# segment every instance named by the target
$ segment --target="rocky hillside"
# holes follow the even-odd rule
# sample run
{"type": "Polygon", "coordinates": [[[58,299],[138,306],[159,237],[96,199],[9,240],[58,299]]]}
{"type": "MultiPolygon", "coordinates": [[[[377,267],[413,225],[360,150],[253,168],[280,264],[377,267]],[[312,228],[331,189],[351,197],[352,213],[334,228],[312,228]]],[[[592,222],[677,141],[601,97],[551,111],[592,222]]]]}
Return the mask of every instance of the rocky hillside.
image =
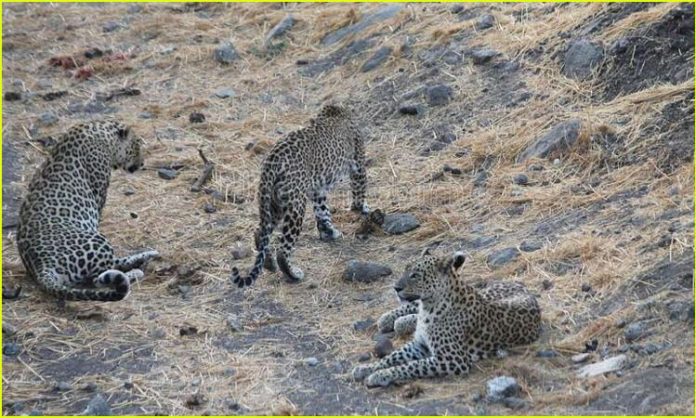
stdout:
{"type": "Polygon", "coordinates": [[[694,414],[693,192],[694,188],[694,10],[690,4],[206,4],[12,4],[3,6],[3,410],[7,415],[100,413],[131,414],[694,414]],[[129,123],[145,140],[146,168],[134,174],[115,172],[101,228],[120,253],[155,247],[163,256],[148,267],[147,278],[124,303],[57,305],[26,278],[14,244],[18,205],[29,178],[59,134],[80,120],[115,116],[129,123]],[[350,379],[351,369],[404,343],[376,334],[375,319],[398,304],[391,286],[408,260],[427,246],[440,253],[462,249],[468,256],[462,280],[504,279],[523,282],[538,295],[544,316],[541,340],[477,364],[468,377],[427,380],[373,391],[350,379]],[[306,123],[327,100],[350,105],[362,121],[368,142],[369,204],[388,214],[384,228],[366,237],[356,233],[362,220],[350,211],[346,184],[329,198],[344,239],[330,244],[320,242],[308,216],[294,259],[307,278],[294,286],[267,272],[253,288],[240,292],[229,283],[230,268],[251,266],[257,213],[255,194],[261,160],[275,140],[306,123]],[[198,191],[190,191],[203,166],[199,149],[214,166],[212,179],[198,191]],[[371,274],[352,275],[353,268],[367,268],[371,274]]]}

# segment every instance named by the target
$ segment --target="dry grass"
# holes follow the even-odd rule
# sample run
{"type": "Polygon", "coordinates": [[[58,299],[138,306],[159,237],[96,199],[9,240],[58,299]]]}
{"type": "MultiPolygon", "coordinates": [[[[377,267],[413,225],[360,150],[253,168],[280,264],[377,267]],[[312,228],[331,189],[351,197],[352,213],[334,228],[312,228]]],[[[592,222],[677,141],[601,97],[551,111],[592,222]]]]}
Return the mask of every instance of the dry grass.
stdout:
{"type": "MultiPolygon", "coordinates": [[[[172,5],[145,5],[139,15],[126,14],[127,5],[96,6],[59,4],[6,6],[4,42],[22,52],[4,57],[4,87],[7,92],[19,78],[27,89],[38,90],[41,78],[50,80],[53,90],[70,90],[70,100],[87,101],[94,93],[131,85],[143,90],[143,96],[115,99],[116,114],[145,138],[146,170],[134,175],[114,174],[101,228],[121,253],[152,246],[163,256],[149,267],[148,277],[125,302],[110,305],[84,304],[59,308],[23,277],[12,234],[3,243],[3,283],[21,283],[27,298],[2,305],[4,321],[16,327],[23,351],[19,361],[4,361],[3,390],[5,401],[20,401],[49,413],[72,413],[93,395],[79,388],[93,381],[119,412],[177,414],[232,413],[226,402],[233,399],[251,414],[303,414],[297,398],[318,388],[292,386],[306,381],[301,360],[309,356],[355,364],[357,356],[371,348],[370,335],[352,330],[354,321],[376,317],[394,305],[390,279],[372,285],[346,284],[340,278],[346,259],[378,259],[399,274],[406,260],[424,246],[438,243],[450,250],[460,239],[494,235],[496,249],[519,245],[533,225],[575,212],[588,212],[591,221],[564,231],[537,252],[527,253],[497,271],[487,265],[488,250],[470,250],[466,277],[518,279],[540,293],[545,333],[540,342],[513,350],[509,358],[482,362],[468,378],[419,382],[424,392],[406,401],[398,389],[368,393],[341,372],[332,374],[345,391],[392,405],[405,405],[415,412],[430,401],[473,404],[471,394],[483,391],[487,379],[500,373],[518,377],[534,414],[576,413],[612,382],[579,381],[565,356],[555,362],[534,357],[538,349],[552,347],[565,355],[581,351],[584,343],[596,337],[620,345],[623,332],[614,326],[617,319],[635,316],[635,306],[627,305],[610,316],[597,318],[592,309],[636,274],[663,258],[693,251],[693,225],[673,234],[672,244],[645,255],[642,249],[664,234],[664,222],[649,223],[642,229],[599,236],[597,230],[622,229],[620,204],[597,210],[592,206],[619,192],[650,184],[649,193],[635,200],[635,216],[655,220],[668,208],[692,213],[693,162],[668,173],[658,171],[652,160],[607,170],[602,152],[591,140],[593,134],[610,130],[625,139],[630,152],[641,154],[662,137],[644,135],[666,105],[692,89],[694,84],[658,85],[602,104],[595,99],[602,80],[578,82],[564,77],[551,57],[527,62],[522,81],[530,91],[541,92],[519,107],[490,106],[483,92],[492,87],[482,70],[465,59],[458,68],[443,68],[441,76],[454,87],[456,100],[446,110],[434,109],[421,118],[389,117],[384,125],[367,125],[371,207],[415,213],[423,226],[408,235],[374,237],[363,243],[350,238],[359,218],[348,211],[347,186],[340,187],[332,198],[335,222],[348,238],[332,246],[315,240],[309,217],[294,260],[305,270],[306,282],[292,287],[268,273],[241,295],[227,283],[231,265],[247,268],[253,259],[231,260],[231,248],[252,246],[257,217],[255,195],[259,166],[264,154],[281,135],[304,125],[325,99],[343,100],[362,110],[366,120],[379,120],[384,104],[398,103],[400,97],[375,97],[382,87],[402,82],[400,67],[414,80],[430,70],[400,51],[372,73],[359,72],[362,57],[312,79],[299,76],[295,61],[323,57],[341,45],[322,50],[317,43],[329,32],[355,22],[378,5],[216,4],[201,12],[172,12],[172,5]],[[511,179],[528,166],[514,163],[517,153],[558,122],[571,118],[583,121],[581,141],[557,166],[544,161],[545,170],[531,173],[528,187],[513,186],[511,179]],[[83,83],[46,64],[50,56],[76,54],[94,45],[131,55],[125,64],[94,63],[95,77],[83,83]],[[457,141],[429,158],[418,155],[423,132],[453,114],[470,115],[456,123],[457,141]],[[76,355],[105,360],[70,382],[72,391],[52,393],[55,371],[76,355]],[[271,59],[261,51],[266,32],[289,12],[299,21],[284,40],[282,52],[271,59]],[[189,192],[201,166],[199,147],[217,166],[208,187],[230,198],[243,197],[244,203],[217,200],[210,194],[189,192]],[[222,67],[211,59],[216,40],[231,40],[242,57],[234,64],[222,67]],[[428,181],[445,163],[462,169],[464,175],[428,181]],[[157,166],[183,165],[175,181],[158,179],[157,166]],[[487,188],[474,188],[475,171],[489,163],[487,188]],[[104,35],[103,23],[129,18],[128,28],[104,35]],[[244,331],[231,334],[225,322],[230,313],[242,319],[244,331]],[[603,179],[589,194],[577,194],[572,186],[587,184],[597,175],[603,179]],[[185,400],[196,392],[208,399],[201,407],[188,407],[185,400]],[[194,110],[206,114],[206,122],[192,126],[187,116],[194,110]],[[275,324],[296,331],[296,335],[268,334],[275,324]],[[218,99],[212,95],[224,87],[235,91],[232,99],[218,99]],[[578,266],[562,274],[549,267],[556,263],[578,266]],[[589,283],[597,293],[591,297],[579,291],[581,283],[589,283]],[[198,328],[195,336],[178,335],[184,325],[198,328]],[[510,217],[505,210],[522,204],[522,214],[510,217]],[[215,205],[214,215],[202,211],[205,204],[215,205]],[[541,291],[543,280],[553,281],[553,288],[541,291]],[[191,286],[184,298],[179,286],[191,286]],[[152,120],[137,117],[150,111],[152,120]],[[297,345],[306,340],[313,348],[297,345]]],[[[406,35],[413,36],[415,51],[445,44],[466,31],[471,46],[493,46],[507,59],[520,59],[545,40],[548,51],[560,46],[559,28],[572,28],[601,12],[606,4],[571,5],[546,14],[544,4],[509,4],[495,8],[496,28],[471,35],[472,22],[459,23],[444,5],[411,5],[387,22],[369,27],[363,34],[379,34],[380,43],[399,51],[406,35]]],[[[5,104],[4,140],[30,141],[61,132],[81,118],[66,113],[54,127],[38,127],[37,116],[50,109],[63,115],[67,101],[44,102],[36,99],[25,104],[5,104]]],[[[609,41],[664,16],[670,5],[659,5],[615,23],[599,35],[609,41]]],[[[694,346],[675,346],[668,354],[680,368],[691,364],[694,346]]],[[[38,145],[27,148],[22,183],[43,158],[38,145]]],[[[685,413],[687,400],[667,411],[685,413]]]]}

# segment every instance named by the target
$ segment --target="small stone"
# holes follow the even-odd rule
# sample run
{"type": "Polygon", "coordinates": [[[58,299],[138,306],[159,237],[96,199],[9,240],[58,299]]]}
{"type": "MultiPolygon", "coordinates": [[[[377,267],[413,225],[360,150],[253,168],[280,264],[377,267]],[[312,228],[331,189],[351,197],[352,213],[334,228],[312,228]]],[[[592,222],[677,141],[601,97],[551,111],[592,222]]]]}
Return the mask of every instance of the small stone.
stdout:
{"type": "Polygon", "coordinates": [[[502,400],[502,404],[506,407],[511,409],[516,410],[524,408],[527,404],[524,400],[517,397],[507,397],[502,400]]]}
{"type": "Polygon", "coordinates": [[[41,124],[45,126],[49,126],[54,124],[58,121],[58,117],[56,115],[51,112],[45,112],[40,115],[39,120],[41,124]]]}
{"type": "Polygon", "coordinates": [[[353,327],[355,331],[362,332],[366,331],[376,323],[373,319],[367,319],[365,320],[357,321],[353,323],[353,327]]]}
{"type": "Polygon", "coordinates": [[[605,360],[600,362],[591,364],[583,367],[578,371],[578,377],[585,378],[591,377],[610,372],[618,371],[623,367],[627,360],[626,355],[621,354],[621,355],[605,359],[605,360]]]}
{"type": "Polygon", "coordinates": [[[2,326],[2,333],[4,334],[5,338],[13,336],[17,333],[17,328],[12,325],[8,323],[3,323],[2,326]]]}
{"type": "Polygon", "coordinates": [[[112,21],[105,23],[102,28],[103,32],[107,33],[115,31],[121,28],[122,26],[120,23],[112,21]]]}
{"type": "Polygon", "coordinates": [[[66,382],[59,382],[54,385],[53,390],[55,392],[63,392],[70,391],[72,388],[71,384],[70,384],[66,382]]]}
{"type": "Polygon", "coordinates": [[[490,14],[485,14],[487,15],[482,16],[477,22],[475,26],[477,30],[482,30],[490,28],[494,26],[496,20],[494,16],[490,14]]]}
{"type": "Polygon", "coordinates": [[[553,165],[556,166],[560,165],[561,164],[561,160],[557,158],[553,160],[553,165]]]}
{"type": "Polygon", "coordinates": [[[252,255],[252,251],[247,247],[238,246],[238,247],[232,249],[231,251],[231,255],[234,260],[238,260],[250,257],[252,255]]]}
{"type": "Polygon", "coordinates": [[[581,291],[586,293],[591,291],[592,290],[592,286],[591,285],[587,283],[583,283],[581,286],[581,291]]]}
{"type": "Polygon", "coordinates": [[[553,282],[552,282],[548,279],[544,279],[542,282],[542,289],[544,290],[548,290],[552,288],[553,286],[553,282]]]}
{"type": "Polygon", "coordinates": [[[643,322],[638,322],[630,324],[624,331],[624,336],[627,342],[632,342],[644,336],[646,329],[646,324],[643,322]]]}
{"type": "Polygon", "coordinates": [[[426,89],[426,96],[428,103],[432,106],[439,106],[447,104],[450,100],[453,94],[453,90],[450,86],[439,84],[440,85],[431,86],[426,89]]]}
{"type": "Polygon", "coordinates": [[[571,357],[571,359],[575,364],[583,363],[590,359],[591,355],[590,353],[580,353],[571,357]]]}
{"type": "Polygon", "coordinates": [[[157,327],[153,327],[148,330],[148,336],[154,339],[163,339],[167,336],[166,331],[164,328],[157,327]]]}
{"type": "Polygon", "coordinates": [[[127,187],[122,190],[123,195],[128,196],[134,195],[135,194],[135,190],[129,187],[127,187]]]}
{"type": "Polygon", "coordinates": [[[387,266],[370,262],[365,262],[353,259],[348,262],[343,273],[343,279],[347,281],[352,281],[364,283],[372,283],[383,277],[391,275],[393,271],[387,266]]]}
{"type": "Polygon", "coordinates": [[[309,63],[310,62],[306,59],[300,59],[296,60],[296,65],[301,66],[308,65],[309,63]]]}
{"type": "Polygon", "coordinates": [[[417,115],[421,112],[419,106],[413,105],[401,105],[398,110],[400,114],[409,115],[417,115]]]}
{"type": "Polygon", "coordinates": [[[215,96],[219,98],[227,98],[234,97],[236,93],[235,93],[233,89],[229,88],[224,88],[215,92],[215,96]]]}
{"type": "Polygon", "coordinates": [[[159,169],[158,170],[158,176],[163,179],[168,180],[172,180],[176,178],[178,174],[179,173],[175,170],[165,168],[161,168],[159,169]]]}
{"type": "Polygon", "coordinates": [[[495,251],[487,257],[487,263],[492,267],[499,267],[515,260],[519,256],[520,252],[517,248],[511,247],[495,251]]]}
{"type": "Polygon", "coordinates": [[[82,391],[89,392],[95,392],[98,388],[97,384],[93,382],[88,382],[80,388],[82,391]]]}
{"type": "Polygon", "coordinates": [[[459,175],[463,174],[463,171],[461,169],[454,167],[452,167],[448,165],[444,165],[443,170],[443,172],[448,172],[453,175],[459,175]]]}
{"type": "Polygon", "coordinates": [[[487,49],[482,49],[476,50],[471,53],[472,61],[474,65],[482,65],[488,62],[493,58],[501,54],[496,51],[491,49],[485,48],[487,49]]]}
{"type": "Polygon", "coordinates": [[[21,93],[17,92],[7,92],[3,96],[5,101],[16,101],[21,100],[22,96],[21,93]]]}
{"type": "Polygon", "coordinates": [[[504,376],[499,376],[495,378],[488,380],[486,384],[488,397],[494,400],[500,400],[504,398],[513,397],[520,393],[520,387],[515,378],[504,376]]]}
{"type": "Polygon", "coordinates": [[[239,56],[237,52],[231,42],[226,42],[217,47],[214,51],[214,59],[218,62],[225,65],[231,64],[234,60],[238,58],[239,56]]]}
{"type": "Polygon", "coordinates": [[[281,36],[291,29],[295,22],[295,20],[292,15],[287,15],[277,24],[270,30],[265,39],[264,44],[267,46],[270,42],[273,39],[281,36]]]}
{"type": "Polygon", "coordinates": [[[538,242],[534,241],[530,241],[524,240],[520,245],[520,250],[521,250],[525,252],[533,252],[538,250],[542,248],[542,244],[538,242]]]}
{"type": "Polygon", "coordinates": [[[303,360],[306,365],[310,367],[314,367],[318,365],[319,364],[319,360],[315,357],[310,357],[303,360]]]}
{"type": "Polygon", "coordinates": [[[174,52],[177,48],[174,46],[168,46],[163,48],[158,52],[163,55],[168,55],[174,52]]]}
{"type": "Polygon", "coordinates": [[[418,397],[425,392],[422,386],[416,383],[412,383],[405,386],[402,392],[402,397],[406,399],[414,399],[418,397]]]}
{"type": "Polygon", "coordinates": [[[204,114],[198,112],[194,112],[189,115],[189,122],[192,123],[203,123],[206,119],[204,114]]]}
{"type": "Polygon", "coordinates": [[[379,336],[375,345],[373,351],[377,358],[382,358],[394,351],[394,347],[392,341],[388,337],[384,336],[379,336]]]}
{"type": "Polygon", "coordinates": [[[377,50],[367,61],[365,61],[361,68],[361,72],[368,72],[376,68],[389,58],[393,50],[389,47],[382,47],[377,50]]]}
{"type": "Polygon", "coordinates": [[[83,415],[94,416],[109,416],[113,415],[110,407],[106,401],[101,394],[97,394],[88,403],[87,407],[83,413],[83,415]]]}
{"type": "Polygon", "coordinates": [[[226,317],[226,324],[229,330],[233,332],[238,332],[243,331],[243,327],[240,320],[239,319],[236,315],[231,314],[226,317]]]}
{"type": "Polygon", "coordinates": [[[455,4],[457,5],[453,5],[450,9],[450,12],[453,14],[457,14],[461,13],[464,9],[464,6],[460,4],[455,4]]]}
{"type": "Polygon", "coordinates": [[[549,349],[543,349],[545,350],[540,350],[536,352],[536,357],[543,358],[553,358],[557,356],[558,355],[556,351],[549,349]]]}
{"type": "Polygon", "coordinates": [[[520,185],[527,185],[529,181],[528,176],[522,173],[519,173],[514,176],[513,181],[515,184],[520,185]]]}
{"type": "Polygon", "coordinates": [[[203,208],[205,213],[211,214],[216,212],[217,210],[215,206],[214,205],[210,203],[206,203],[203,208]]]}
{"type": "Polygon", "coordinates": [[[188,325],[180,327],[179,332],[180,336],[186,336],[195,335],[199,332],[198,331],[197,327],[188,325]]]}
{"type": "MultiPolygon", "coordinates": [[[[558,124],[528,147],[518,155],[516,161],[520,164],[531,158],[543,158],[556,151],[560,152],[568,149],[574,145],[580,136],[581,122],[575,118],[571,120],[558,124]]],[[[560,164],[560,160],[556,159],[554,165],[560,164]]]]}
{"type": "Polygon", "coordinates": [[[403,234],[419,227],[420,225],[419,221],[412,215],[408,213],[396,213],[385,215],[383,226],[385,232],[391,235],[403,234]]]}
{"type": "Polygon", "coordinates": [[[543,165],[535,163],[536,164],[533,164],[529,165],[528,170],[531,171],[542,171],[545,169],[543,165]]]}
{"type": "Polygon", "coordinates": [[[138,218],[138,214],[133,212],[130,212],[130,216],[132,219],[136,219],[138,218]]]}
{"type": "Polygon", "coordinates": [[[604,57],[604,51],[602,46],[585,39],[580,39],[571,42],[565,54],[563,70],[564,75],[577,79],[585,79],[592,75],[593,71],[600,65],[604,57]]]}
{"type": "Polygon", "coordinates": [[[123,383],[123,388],[128,390],[132,390],[134,388],[134,384],[132,382],[128,381],[127,381],[123,383]]]}
{"type": "Polygon", "coordinates": [[[361,353],[358,358],[358,362],[365,362],[369,361],[372,357],[372,355],[368,352],[364,352],[366,353],[361,353]]]}
{"type": "Polygon", "coordinates": [[[21,351],[21,348],[18,344],[11,342],[3,345],[3,355],[10,357],[13,357],[19,355],[21,351]]]}
{"type": "Polygon", "coordinates": [[[187,398],[185,401],[185,405],[190,408],[195,407],[201,406],[207,402],[207,398],[203,395],[199,393],[195,393],[187,398]]]}

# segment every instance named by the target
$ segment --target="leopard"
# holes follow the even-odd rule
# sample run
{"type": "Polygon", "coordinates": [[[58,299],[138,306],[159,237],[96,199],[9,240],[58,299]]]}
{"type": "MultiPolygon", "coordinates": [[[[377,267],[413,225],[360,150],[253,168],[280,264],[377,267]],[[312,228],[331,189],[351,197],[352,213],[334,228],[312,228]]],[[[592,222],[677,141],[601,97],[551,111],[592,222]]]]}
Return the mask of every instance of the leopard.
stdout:
{"type": "Polygon", "coordinates": [[[112,170],[121,168],[132,174],[143,166],[142,138],[134,134],[131,128],[118,120],[102,119],[77,124],[70,127],[49,150],[47,157],[33,175],[21,205],[17,234],[18,252],[29,277],[33,278],[43,290],[61,301],[90,301],[113,302],[125,299],[130,293],[132,283],[144,278],[142,267],[151,259],[160,255],[156,250],[148,250],[124,257],[116,257],[112,246],[98,228],[106,201],[112,170]]]}
{"type": "Polygon", "coordinates": [[[460,251],[444,255],[433,255],[427,248],[420,256],[406,266],[403,274],[393,287],[403,303],[396,309],[383,315],[378,322],[378,328],[383,332],[397,327],[396,333],[415,331],[412,339],[402,347],[374,363],[356,366],[351,374],[356,381],[363,381],[367,387],[383,387],[420,378],[439,377],[468,374],[474,362],[494,356],[501,350],[511,347],[530,344],[539,338],[541,322],[541,310],[536,298],[522,283],[496,280],[475,284],[461,278],[460,273],[466,258],[464,253],[460,251]]]}
{"type": "Polygon", "coordinates": [[[292,283],[304,280],[304,272],[298,266],[293,266],[290,259],[301,232],[307,201],[312,200],[317,229],[321,241],[332,241],[342,238],[343,234],[333,225],[331,211],[327,201],[327,196],[334,186],[345,178],[350,177],[352,200],[351,209],[365,216],[371,211],[365,201],[367,185],[365,146],[365,137],[351,109],[341,104],[331,103],[323,106],[315,117],[303,128],[289,133],[277,142],[266,156],[262,165],[258,191],[259,213],[259,224],[254,236],[255,245],[257,253],[254,264],[247,276],[242,276],[236,266],[232,268],[231,281],[240,288],[252,285],[264,269],[275,273],[279,268],[287,281],[292,283]],[[274,249],[270,242],[273,231],[280,225],[281,233],[274,249]]]}

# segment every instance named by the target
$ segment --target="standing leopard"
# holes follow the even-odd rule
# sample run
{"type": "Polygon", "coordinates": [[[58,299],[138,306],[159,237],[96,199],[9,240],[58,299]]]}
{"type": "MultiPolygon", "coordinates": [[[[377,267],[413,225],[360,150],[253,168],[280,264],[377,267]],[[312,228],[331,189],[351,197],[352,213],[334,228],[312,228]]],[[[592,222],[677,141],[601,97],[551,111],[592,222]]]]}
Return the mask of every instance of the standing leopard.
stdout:
{"type": "Polygon", "coordinates": [[[333,225],[326,195],[334,185],[344,178],[350,175],[353,201],[352,209],[367,214],[369,209],[365,202],[366,180],[364,141],[359,128],[348,109],[337,105],[325,105],[316,118],[311,119],[307,127],[290,133],[274,146],[263,163],[258,194],[260,223],[255,235],[257,254],[255,263],[248,276],[243,277],[235,266],[232,270],[232,280],[239,288],[251,285],[265,268],[270,271],[276,271],[278,267],[289,281],[300,281],[304,276],[303,270],[291,265],[290,260],[293,248],[301,232],[307,200],[311,198],[320,239],[328,241],[340,238],[342,234],[333,225]],[[282,223],[281,233],[276,257],[270,245],[270,238],[276,226],[282,223]]]}
{"type": "Polygon", "coordinates": [[[461,279],[458,274],[465,260],[465,255],[459,251],[449,256],[435,257],[426,250],[419,259],[407,266],[403,275],[394,286],[399,298],[407,303],[384,315],[379,324],[381,330],[397,329],[397,333],[416,328],[413,340],[376,363],[356,367],[353,371],[353,377],[357,380],[366,379],[367,387],[386,386],[395,382],[427,377],[468,374],[473,362],[494,355],[500,349],[517,345],[528,344],[538,339],[541,315],[537,300],[522,284],[509,282],[490,282],[485,286],[474,286],[461,279]]]}
{"type": "Polygon", "coordinates": [[[132,282],[145,277],[140,268],[151,258],[159,254],[155,251],[147,251],[123,258],[116,258],[110,244],[98,230],[101,213],[105,203],[112,169],[122,168],[131,173],[142,167],[141,139],[133,135],[128,127],[117,121],[103,120],[76,125],[69,129],[52,148],[49,156],[33,177],[21,207],[17,239],[19,254],[28,273],[50,294],[62,300],[119,301],[129,294],[132,282]]]}

